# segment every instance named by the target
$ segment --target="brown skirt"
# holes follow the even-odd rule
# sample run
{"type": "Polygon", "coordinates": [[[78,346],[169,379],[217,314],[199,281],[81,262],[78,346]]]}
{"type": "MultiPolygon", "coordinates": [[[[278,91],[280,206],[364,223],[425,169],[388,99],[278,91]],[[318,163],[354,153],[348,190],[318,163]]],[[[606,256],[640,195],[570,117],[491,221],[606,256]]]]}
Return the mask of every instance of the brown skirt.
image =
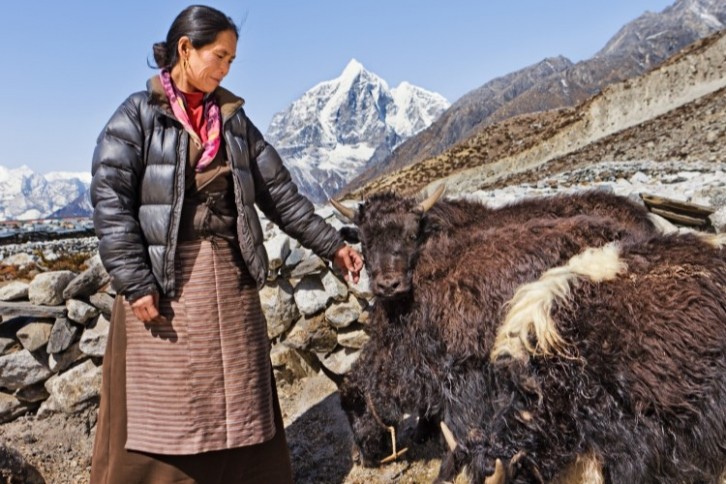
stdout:
{"type": "MultiPolygon", "coordinates": [[[[116,483],[223,483],[292,482],[290,462],[274,381],[269,365],[269,354],[265,353],[267,364],[253,369],[251,378],[259,380],[255,384],[268,391],[272,424],[271,436],[259,442],[247,445],[229,445],[221,449],[197,452],[153,452],[130,449],[128,445],[129,413],[129,384],[134,385],[134,381],[129,379],[128,369],[129,337],[127,330],[137,324],[144,327],[133,315],[124,299],[119,296],[115,301],[106,353],[104,360],[101,398],[92,465],[91,482],[107,484],[116,483]]],[[[217,436],[226,434],[238,428],[237,424],[226,419],[229,406],[223,405],[209,440],[215,443],[217,436]]],[[[161,307],[176,332],[181,328],[173,322],[181,322],[179,307],[170,312],[176,301],[161,302],[161,307]]],[[[178,276],[194,278],[182,269],[186,264],[185,259],[190,250],[180,250],[178,276]]],[[[169,408],[177,408],[178,400],[184,400],[187,387],[181,386],[173,401],[168,402],[169,408]]],[[[197,252],[209,251],[225,256],[207,242],[197,243],[197,252]]],[[[230,401],[226,395],[212,392],[210,405],[230,401]]],[[[209,314],[202,320],[209,324],[219,323],[220,316],[224,311],[218,309],[217,314],[209,314]]],[[[209,261],[201,257],[204,264],[219,269],[220,260],[209,261]]],[[[224,358],[217,363],[223,377],[216,379],[224,382],[224,358]]],[[[192,433],[205,441],[205,434],[197,429],[192,433]]],[[[196,425],[197,419],[188,416],[188,427],[196,425]]],[[[173,449],[183,448],[183,444],[169,442],[173,449]]],[[[158,335],[166,332],[153,331],[161,342],[165,340],[158,335]]],[[[215,299],[213,290],[205,299],[215,299]]],[[[183,290],[176,302],[185,299],[183,290]]],[[[181,435],[188,434],[188,429],[181,428],[181,435]]],[[[244,401],[237,401],[236,405],[244,405],[244,401]]],[[[215,422],[211,418],[201,422],[215,422]]],[[[242,393],[233,391],[231,396],[242,393]]]]}

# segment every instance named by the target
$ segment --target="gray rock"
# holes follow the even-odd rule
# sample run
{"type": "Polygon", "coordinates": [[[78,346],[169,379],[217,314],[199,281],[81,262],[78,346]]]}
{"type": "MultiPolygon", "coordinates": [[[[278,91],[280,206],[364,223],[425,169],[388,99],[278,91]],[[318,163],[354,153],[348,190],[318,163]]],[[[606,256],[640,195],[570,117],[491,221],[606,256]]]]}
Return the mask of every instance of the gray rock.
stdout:
{"type": "Polygon", "coordinates": [[[317,353],[326,353],[331,351],[337,346],[337,340],[335,331],[326,323],[323,314],[298,320],[283,342],[286,346],[300,350],[308,350],[317,353]]]}
{"type": "Polygon", "coordinates": [[[68,299],[66,303],[68,318],[80,324],[84,325],[97,316],[101,312],[96,307],[76,299],[68,299]]]}
{"type": "Polygon", "coordinates": [[[80,344],[77,342],[64,351],[56,354],[49,354],[48,365],[51,371],[55,373],[59,373],[70,367],[72,364],[81,359],[87,357],[80,349],[80,344]]]}
{"type": "Polygon", "coordinates": [[[26,325],[16,333],[17,338],[25,349],[32,352],[44,347],[47,345],[53,324],[49,322],[37,321],[26,325]]]}
{"type": "Polygon", "coordinates": [[[101,292],[94,294],[89,297],[89,302],[101,311],[107,319],[110,319],[111,317],[114,301],[114,297],[109,294],[105,292],[101,292]]]}
{"type": "Polygon", "coordinates": [[[326,292],[333,301],[343,301],[347,299],[348,295],[348,288],[346,284],[332,272],[327,270],[322,273],[321,280],[326,292]]]}
{"type": "Polygon", "coordinates": [[[349,282],[349,288],[352,293],[358,298],[368,300],[374,297],[370,288],[370,284],[369,275],[364,267],[360,274],[358,283],[354,284],[349,282]]]}
{"type": "Polygon", "coordinates": [[[75,275],[72,271],[56,271],[38,274],[30,283],[28,296],[31,303],[38,305],[51,305],[49,306],[59,305],[64,303],[63,292],[75,275]]]}
{"type": "Polygon", "coordinates": [[[54,376],[46,382],[46,389],[52,397],[60,410],[66,413],[77,413],[96,403],[100,394],[102,367],[96,367],[90,359],[61,374],[54,376]]]}
{"type": "Polygon", "coordinates": [[[71,280],[63,292],[63,298],[67,300],[72,298],[87,297],[97,292],[102,287],[110,282],[110,278],[101,262],[100,256],[97,254],[87,261],[88,268],[71,280]]]}
{"type": "Polygon", "coordinates": [[[29,285],[27,282],[19,281],[13,281],[1,287],[0,288],[0,301],[13,301],[28,298],[29,285]]]}
{"type": "Polygon", "coordinates": [[[39,418],[44,418],[52,414],[60,412],[61,410],[58,404],[51,394],[44,402],[42,402],[35,415],[39,418]]]}
{"type": "Polygon", "coordinates": [[[71,321],[64,317],[60,317],[55,320],[52,328],[46,350],[50,354],[55,354],[66,350],[76,338],[80,331],[80,327],[71,323],[71,321]]]}
{"type": "Polygon", "coordinates": [[[363,310],[363,307],[356,297],[354,296],[347,301],[333,304],[325,310],[325,317],[327,322],[332,326],[336,328],[344,328],[357,321],[363,310]]]}
{"type": "Polygon", "coordinates": [[[286,234],[281,233],[264,242],[264,246],[268,255],[269,263],[269,268],[271,271],[275,271],[283,266],[284,261],[288,256],[290,252],[290,238],[286,234]]]}
{"type": "Polygon", "coordinates": [[[324,310],[331,298],[321,280],[317,275],[307,275],[295,286],[294,293],[294,299],[297,306],[301,313],[306,316],[310,316],[324,310]]]}
{"type": "Polygon", "coordinates": [[[294,268],[290,273],[290,277],[296,279],[302,278],[307,275],[318,274],[327,268],[326,264],[321,258],[316,255],[310,255],[294,268]]]}
{"type": "Polygon", "coordinates": [[[0,355],[7,354],[20,348],[19,343],[13,338],[4,337],[0,337],[0,355]]]}
{"type": "Polygon", "coordinates": [[[41,361],[29,351],[24,349],[20,351],[3,356],[0,356],[0,386],[12,390],[16,390],[47,379],[52,374],[45,361],[41,361]]]}
{"type": "Polygon", "coordinates": [[[80,340],[80,348],[83,353],[90,356],[101,357],[104,355],[107,341],[110,324],[108,320],[103,315],[99,315],[93,324],[89,325],[83,333],[80,340]]]}
{"type": "Polygon", "coordinates": [[[43,401],[48,398],[49,394],[45,388],[44,382],[40,382],[18,390],[17,390],[14,395],[17,399],[24,403],[35,403],[43,401]]]}
{"type": "Polygon", "coordinates": [[[310,257],[311,253],[307,250],[301,247],[292,248],[283,265],[283,270],[286,274],[290,274],[293,269],[302,262],[305,258],[310,257]]]}
{"type": "MultiPolygon", "coordinates": [[[[19,399],[12,395],[0,392],[0,424],[12,421],[27,411],[27,407],[19,399]]],[[[0,477],[4,477],[4,472],[5,467],[3,467],[2,462],[1,445],[0,447],[0,477]]],[[[23,481],[9,481],[12,482],[25,482],[23,481]]]]}
{"type": "Polygon", "coordinates": [[[279,279],[278,281],[269,283],[260,290],[260,298],[262,306],[267,322],[267,332],[270,339],[276,338],[285,332],[292,326],[293,322],[299,318],[300,314],[294,300],[293,289],[289,282],[283,279],[279,279]]]}
{"type": "Polygon", "coordinates": [[[359,349],[363,348],[370,338],[361,325],[356,325],[337,331],[337,341],[340,346],[352,349],[359,349]]]}
{"type": "Polygon", "coordinates": [[[338,350],[320,357],[321,364],[334,373],[341,375],[346,374],[350,369],[353,363],[357,360],[360,355],[359,351],[343,348],[338,350]]]}
{"type": "Polygon", "coordinates": [[[296,350],[281,344],[273,345],[271,352],[271,360],[275,375],[277,381],[284,381],[291,384],[294,380],[306,377],[313,376],[317,373],[316,369],[296,350]]]}
{"type": "Polygon", "coordinates": [[[726,207],[724,207],[719,209],[708,217],[712,225],[717,233],[722,233],[726,232],[726,207]]]}

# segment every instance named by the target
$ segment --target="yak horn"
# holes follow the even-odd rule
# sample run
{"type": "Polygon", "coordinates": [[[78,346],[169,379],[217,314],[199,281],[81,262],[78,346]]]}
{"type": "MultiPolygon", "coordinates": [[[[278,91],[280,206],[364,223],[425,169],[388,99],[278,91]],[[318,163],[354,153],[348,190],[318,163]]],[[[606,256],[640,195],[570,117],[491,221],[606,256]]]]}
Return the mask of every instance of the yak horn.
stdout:
{"type": "Polygon", "coordinates": [[[421,203],[419,206],[423,213],[426,213],[438,200],[443,194],[446,188],[445,184],[441,184],[434,192],[434,193],[421,203]]]}
{"type": "Polygon", "coordinates": [[[351,208],[345,206],[341,203],[331,198],[330,203],[344,216],[350,220],[353,221],[357,215],[357,211],[351,208]]]}
{"type": "Polygon", "coordinates": [[[486,478],[484,482],[487,484],[504,484],[506,477],[504,467],[500,459],[496,459],[495,466],[495,471],[493,475],[486,478]]]}
{"type": "Polygon", "coordinates": [[[449,448],[452,452],[456,449],[457,445],[458,445],[451,431],[444,421],[441,421],[440,424],[441,430],[447,444],[449,448]]]}

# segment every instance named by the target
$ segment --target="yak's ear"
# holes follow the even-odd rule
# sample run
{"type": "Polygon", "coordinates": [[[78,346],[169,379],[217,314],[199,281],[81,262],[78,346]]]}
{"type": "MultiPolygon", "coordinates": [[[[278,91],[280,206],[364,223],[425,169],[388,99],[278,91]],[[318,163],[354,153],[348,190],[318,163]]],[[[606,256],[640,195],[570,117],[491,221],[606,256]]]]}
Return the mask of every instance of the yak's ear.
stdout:
{"type": "Polygon", "coordinates": [[[338,230],[340,234],[345,241],[351,244],[356,244],[360,243],[359,230],[357,227],[351,226],[345,226],[338,230]]]}
{"type": "Polygon", "coordinates": [[[433,234],[442,231],[446,225],[442,219],[441,214],[429,212],[422,217],[421,221],[420,232],[424,237],[428,237],[433,234]]]}

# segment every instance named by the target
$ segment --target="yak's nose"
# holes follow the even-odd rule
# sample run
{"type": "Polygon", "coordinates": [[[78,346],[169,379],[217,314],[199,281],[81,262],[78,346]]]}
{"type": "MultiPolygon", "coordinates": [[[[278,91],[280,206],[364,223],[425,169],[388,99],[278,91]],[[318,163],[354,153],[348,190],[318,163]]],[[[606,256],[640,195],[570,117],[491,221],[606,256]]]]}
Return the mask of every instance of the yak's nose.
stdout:
{"type": "Polygon", "coordinates": [[[401,285],[401,279],[395,275],[387,274],[388,275],[383,275],[376,279],[376,283],[380,290],[385,293],[392,293],[396,291],[401,285]]]}

